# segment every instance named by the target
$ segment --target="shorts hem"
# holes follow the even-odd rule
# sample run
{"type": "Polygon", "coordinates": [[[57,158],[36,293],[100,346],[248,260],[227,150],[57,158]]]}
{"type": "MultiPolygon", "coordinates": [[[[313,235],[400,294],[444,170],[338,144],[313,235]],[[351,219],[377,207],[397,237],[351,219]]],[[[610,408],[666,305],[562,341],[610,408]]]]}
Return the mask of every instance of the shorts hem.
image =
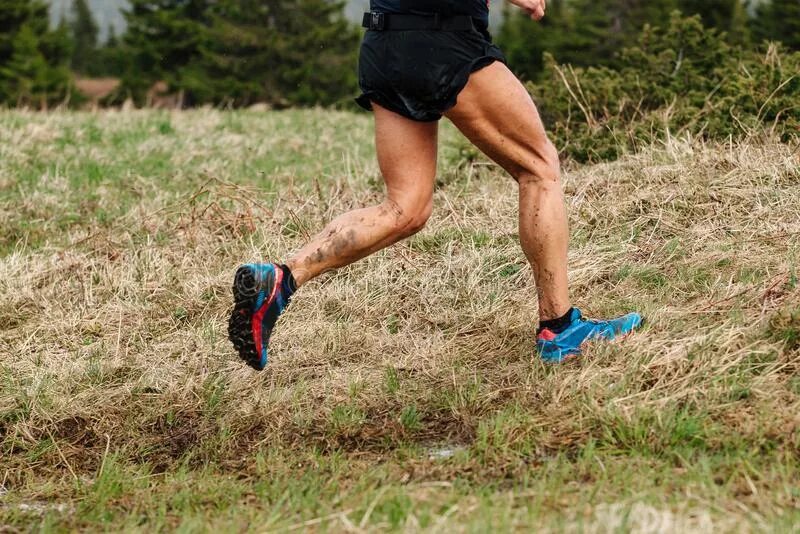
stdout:
{"type": "Polygon", "coordinates": [[[445,103],[442,109],[442,115],[457,105],[458,98],[468,83],[472,74],[490,66],[496,62],[506,63],[504,58],[491,55],[486,55],[475,59],[471,62],[454,77],[451,83],[452,90],[450,97],[446,99],[445,103]]]}
{"type": "Polygon", "coordinates": [[[408,119],[416,122],[427,123],[437,122],[441,120],[443,116],[440,112],[427,112],[431,117],[423,117],[415,116],[408,110],[392,104],[388,99],[383,97],[379,92],[366,90],[354,100],[359,106],[368,111],[375,111],[371,103],[374,102],[386,109],[402,116],[408,119]]]}

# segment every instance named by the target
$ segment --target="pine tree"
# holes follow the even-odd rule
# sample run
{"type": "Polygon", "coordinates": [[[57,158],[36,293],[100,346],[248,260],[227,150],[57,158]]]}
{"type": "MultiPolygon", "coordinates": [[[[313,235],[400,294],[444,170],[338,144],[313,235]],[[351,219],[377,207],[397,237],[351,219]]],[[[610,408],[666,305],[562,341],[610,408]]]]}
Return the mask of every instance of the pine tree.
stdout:
{"type": "Polygon", "coordinates": [[[128,70],[123,78],[123,90],[142,102],[147,89],[156,81],[165,81],[170,92],[184,92],[184,103],[191,105],[205,103],[245,105],[255,102],[267,102],[277,105],[331,103],[355,92],[355,53],[357,49],[358,33],[343,17],[343,3],[337,0],[133,0],[126,16],[129,27],[123,44],[130,53],[128,70]]]}
{"type": "Polygon", "coordinates": [[[536,24],[515,8],[511,9],[497,40],[503,48],[512,67],[524,77],[536,79],[543,70],[542,57],[544,52],[552,54],[557,61],[578,66],[603,65],[614,65],[621,49],[635,44],[637,36],[645,25],[661,25],[669,20],[670,13],[678,7],[677,0],[551,0],[548,4],[547,16],[536,24]]]}
{"type": "Polygon", "coordinates": [[[39,106],[44,106],[64,100],[70,88],[70,74],[67,67],[69,56],[71,52],[71,41],[63,28],[52,32],[49,28],[48,6],[40,0],[0,0],[0,103],[11,105],[21,104],[39,106]]]}
{"type": "Polygon", "coordinates": [[[129,51],[117,36],[114,26],[109,28],[109,33],[105,43],[96,49],[96,60],[90,69],[90,73],[94,76],[103,77],[109,76],[114,77],[119,77],[124,76],[128,68],[129,60],[129,51]]]}
{"type": "Polygon", "coordinates": [[[571,46],[574,33],[574,22],[564,0],[551,0],[547,7],[547,16],[539,22],[533,22],[525,12],[514,7],[506,6],[504,22],[497,40],[510,65],[517,75],[529,80],[536,80],[542,73],[544,68],[543,57],[545,52],[552,54],[559,62],[576,63],[576,57],[571,46]]]}
{"type": "Polygon", "coordinates": [[[223,0],[212,10],[213,19],[207,47],[203,49],[203,62],[192,72],[196,75],[188,81],[187,89],[202,101],[229,102],[240,105],[265,101],[277,105],[291,105],[330,104],[354,93],[358,32],[343,18],[343,2],[322,0],[223,0]]]}
{"type": "Polygon", "coordinates": [[[615,64],[617,56],[620,50],[633,44],[645,25],[658,26],[669,21],[670,15],[677,7],[677,0],[572,0],[570,4],[575,14],[575,33],[573,46],[578,57],[583,57],[582,65],[604,65],[615,64]]]}
{"type": "Polygon", "coordinates": [[[129,9],[124,13],[129,27],[124,39],[124,45],[128,53],[126,71],[122,77],[123,90],[132,95],[139,103],[143,102],[147,91],[155,81],[164,81],[173,92],[185,87],[184,79],[199,59],[201,48],[206,46],[209,23],[209,7],[213,0],[131,0],[129,9]]]}
{"type": "Polygon", "coordinates": [[[800,0],[770,0],[758,6],[753,24],[753,32],[756,38],[762,41],[779,41],[793,50],[800,50],[800,0]]]}
{"type": "Polygon", "coordinates": [[[42,9],[43,5],[31,2],[30,0],[0,0],[0,65],[6,64],[10,59],[14,51],[14,47],[13,42],[16,35],[24,24],[37,16],[47,17],[47,11],[42,9]]]}
{"type": "MultiPolygon", "coordinates": [[[[673,11],[680,10],[686,15],[700,15],[704,26],[726,32],[728,42],[744,44],[749,40],[747,7],[743,0],[551,0],[548,4],[547,16],[538,23],[534,23],[516,8],[507,9],[505,22],[497,39],[515,71],[525,78],[538,79],[543,70],[542,56],[545,52],[553,55],[556,61],[577,66],[618,66],[619,54],[624,48],[635,46],[637,37],[645,26],[662,27],[669,22],[673,11]]],[[[800,7],[800,0],[775,0],[779,2],[792,2],[800,7]]]]}
{"type": "Polygon", "coordinates": [[[95,74],[90,72],[95,63],[98,41],[98,36],[99,28],[93,17],[86,0],[73,0],[71,15],[70,25],[72,32],[74,46],[71,64],[74,71],[81,74],[95,74]]]}
{"type": "Polygon", "coordinates": [[[741,0],[679,0],[678,6],[685,16],[699,15],[704,26],[708,28],[713,28],[727,33],[728,41],[739,44],[743,44],[749,41],[748,15],[745,3],[741,0]]]}
{"type": "Polygon", "coordinates": [[[47,62],[39,50],[37,37],[30,25],[22,26],[16,34],[13,43],[13,52],[7,63],[0,70],[0,76],[7,81],[6,85],[9,98],[16,98],[16,102],[9,102],[15,105],[35,105],[46,107],[47,102],[48,70],[47,62]]]}

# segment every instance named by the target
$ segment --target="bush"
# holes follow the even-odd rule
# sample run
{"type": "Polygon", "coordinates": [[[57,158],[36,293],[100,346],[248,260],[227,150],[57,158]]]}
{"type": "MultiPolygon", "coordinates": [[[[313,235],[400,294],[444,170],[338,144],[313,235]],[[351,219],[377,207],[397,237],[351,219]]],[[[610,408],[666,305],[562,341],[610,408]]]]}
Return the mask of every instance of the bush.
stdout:
{"type": "Polygon", "coordinates": [[[623,153],[665,137],[689,134],[710,139],[721,139],[747,137],[766,130],[786,140],[800,132],[800,53],[786,51],[776,44],[765,45],[762,50],[750,50],[728,44],[724,34],[703,27],[698,17],[685,18],[675,11],[666,28],[645,27],[636,46],[622,51],[619,68],[593,67],[583,69],[557,64],[550,55],[545,60],[548,76],[538,83],[528,85],[536,100],[542,103],[542,113],[558,144],[566,155],[582,162],[615,159],[623,153]]]}

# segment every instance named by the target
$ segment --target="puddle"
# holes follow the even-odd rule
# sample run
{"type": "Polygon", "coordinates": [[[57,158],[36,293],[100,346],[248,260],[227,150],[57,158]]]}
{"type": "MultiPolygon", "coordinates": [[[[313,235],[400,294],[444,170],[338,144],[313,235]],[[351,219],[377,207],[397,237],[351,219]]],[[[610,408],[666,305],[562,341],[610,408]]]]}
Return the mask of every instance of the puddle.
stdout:
{"type": "Polygon", "coordinates": [[[448,459],[453,457],[457,453],[465,450],[465,447],[461,446],[444,446],[440,447],[434,447],[427,450],[429,459],[433,460],[444,459],[448,459]]]}

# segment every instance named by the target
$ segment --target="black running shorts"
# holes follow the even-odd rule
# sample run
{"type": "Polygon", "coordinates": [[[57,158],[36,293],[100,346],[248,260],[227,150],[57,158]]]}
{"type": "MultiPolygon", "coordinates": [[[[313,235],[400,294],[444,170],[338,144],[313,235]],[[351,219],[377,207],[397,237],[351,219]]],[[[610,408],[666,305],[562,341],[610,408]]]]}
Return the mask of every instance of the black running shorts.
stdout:
{"type": "Polygon", "coordinates": [[[499,48],[492,43],[488,33],[474,29],[467,31],[431,31],[423,30],[401,31],[367,31],[361,46],[359,62],[359,82],[362,94],[356,101],[364,108],[370,110],[372,102],[415,121],[428,122],[439,120],[446,111],[455,106],[459,94],[466,85],[471,74],[497,61],[505,62],[505,57],[499,48]]]}

